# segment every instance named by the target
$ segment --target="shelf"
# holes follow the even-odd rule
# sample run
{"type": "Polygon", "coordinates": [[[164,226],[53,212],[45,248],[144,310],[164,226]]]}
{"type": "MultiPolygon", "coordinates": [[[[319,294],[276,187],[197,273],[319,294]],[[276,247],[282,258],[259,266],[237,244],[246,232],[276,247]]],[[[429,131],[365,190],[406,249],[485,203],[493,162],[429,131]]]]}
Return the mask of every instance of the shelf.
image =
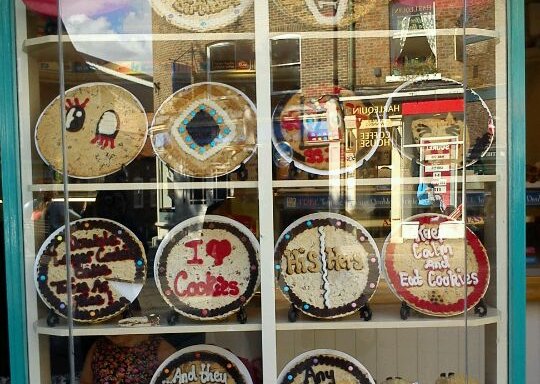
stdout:
{"type": "MultiPolygon", "coordinates": [[[[171,190],[200,189],[250,189],[258,188],[258,181],[220,181],[216,182],[210,181],[195,181],[193,182],[176,182],[164,183],[160,182],[132,183],[94,183],[80,184],[70,183],[68,188],[70,192],[83,192],[100,191],[123,190],[127,191],[134,190],[171,190]]],[[[35,184],[28,187],[31,192],[57,191],[63,191],[63,184],[35,184]]]]}
{"type": "MultiPolygon", "coordinates": [[[[288,307],[282,307],[277,309],[276,328],[278,331],[323,330],[362,329],[393,329],[416,328],[431,328],[464,327],[465,323],[463,315],[459,316],[444,318],[434,317],[417,314],[412,311],[411,317],[406,320],[400,320],[399,306],[395,305],[376,305],[372,307],[373,317],[371,321],[364,321],[357,313],[341,319],[327,320],[312,319],[300,312],[298,321],[292,323],[288,321],[288,307]]],[[[470,310],[467,323],[468,326],[480,326],[497,323],[499,317],[498,312],[495,308],[489,308],[486,317],[479,317],[470,310]]]]}
{"type": "MultiPolygon", "coordinates": [[[[90,34],[62,35],[62,43],[108,42],[126,42],[191,41],[200,41],[251,40],[255,40],[255,33],[251,32],[234,33],[187,33],[165,34],[90,34]]],[[[291,33],[304,39],[347,38],[388,38],[400,36],[401,31],[397,30],[383,30],[353,31],[344,30],[340,31],[325,31],[295,32],[291,33]]],[[[23,50],[31,55],[34,49],[39,49],[40,46],[49,45],[56,46],[59,40],[58,35],[48,35],[26,39],[23,44],[23,50]]],[[[500,34],[496,31],[477,28],[467,28],[465,33],[469,36],[477,36],[485,38],[497,38],[500,34]]],[[[437,36],[449,36],[462,35],[464,29],[458,28],[449,28],[445,29],[436,29],[437,36]]],[[[275,37],[290,33],[284,32],[270,32],[270,38],[275,37]]]]}
{"type": "MultiPolygon", "coordinates": [[[[104,42],[146,42],[169,41],[205,41],[228,40],[253,40],[255,37],[255,33],[251,32],[236,33],[232,32],[230,33],[187,33],[165,34],[89,34],[62,35],[62,43],[69,43],[104,42]]],[[[23,50],[30,54],[41,46],[50,45],[55,48],[59,40],[59,35],[48,35],[26,39],[23,44],[23,50]]]]}
{"type": "MultiPolygon", "coordinates": [[[[176,190],[197,189],[254,189],[258,188],[258,181],[195,181],[191,182],[182,182],[158,183],[154,182],[136,183],[69,183],[69,192],[84,192],[99,191],[122,190],[168,190],[172,189],[176,190]]],[[[302,187],[321,188],[327,188],[331,186],[341,186],[345,184],[350,184],[360,186],[369,186],[392,185],[392,178],[347,179],[339,178],[334,179],[298,180],[277,180],[272,182],[273,188],[298,188],[302,187]]],[[[29,186],[29,191],[35,192],[54,191],[63,192],[63,184],[36,184],[29,186]]],[[[496,182],[498,177],[494,175],[467,175],[467,183],[477,183],[496,182]]],[[[408,177],[404,178],[395,178],[394,182],[408,185],[412,185],[420,183],[420,178],[416,177],[408,177]]],[[[458,177],[458,182],[461,182],[461,177],[458,177]]]]}
{"type": "MultiPolygon", "coordinates": [[[[348,185],[369,186],[392,185],[392,180],[396,183],[404,185],[412,185],[420,183],[420,177],[388,178],[349,179],[338,177],[334,179],[299,180],[277,180],[272,183],[274,188],[288,188],[311,187],[327,187],[348,185]]],[[[466,175],[466,183],[476,183],[497,182],[497,175],[466,175]]],[[[462,176],[456,176],[457,182],[462,183],[462,176]]]]}
{"type": "MultiPolygon", "coordinates": [[[[187,319],[180,316],[179,321],[176,325],[172,326],[167,324],[167,313],[160,315],[160,325],[148,327],[121,327],[114,323],[101,323],[89,325],[85,325],[75,324],[73,330],[73,336],[91,336],[114,335],[137,334],[164,334],[193,333],[204,332],[208,333],[223,332],[247,332],[260,331],[262,328],[261,323],[260,310],[254,309],[248,311],[248,322],[245,324],[241,324],[236,321],[236,315],[232,315],[224,320],[212,322],[204,322],[187,319]]],[[[35,331],[39,334],[65,337],[69,336],[69,330],[66,319],[61,319],[60,323],[54,327],[49,327],[45,319],[39,319],[34,324],[35,331]]]]}

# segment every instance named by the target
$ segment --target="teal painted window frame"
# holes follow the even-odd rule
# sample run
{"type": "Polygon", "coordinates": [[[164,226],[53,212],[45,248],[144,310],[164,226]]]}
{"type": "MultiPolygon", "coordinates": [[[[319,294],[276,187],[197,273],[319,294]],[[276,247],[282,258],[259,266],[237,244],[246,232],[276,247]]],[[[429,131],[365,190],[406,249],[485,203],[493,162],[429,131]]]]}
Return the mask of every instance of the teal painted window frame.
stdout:
{"type": "Polygon", "coordinates": [[[22,211],[21,198],[21,191],[19,142],[16,62],[14,0],[3,0],[0,15],[0,52],[4,53],[0,57],[0,88],[0,150],[2,155],[1,172],[3,200],[6,275],[8,314],[8,320],[11,384],[28,384],[28,362],[24,268],[22,211]]]}
{"type": "Polygon", "coordinates": [[[508,129],[508,177],[507,181],[508,199],[508,309],[508,376],[508,383],[524,384],[526,380],[526,269],[525,254],[526,250],[525,231],[526,207],[526,174],[525,170],[526,158],[525,146],[526,140],[525,95],[525,5],[523,0],[515,1],[507,0],[507,62],[508,68],[507,81],[508,103],[507,107],[508,129]]]}
{"type": "MultiPolygon", "coordinates": [[[[0,17],[0,66],[0,149],[2,156],[2,180],[4,207],[6,266],[6,277],[8,300],[8,317],[12,384],[28,384],[28,360],[26,324],[26,311],[24,277],[23,232],[21,204],[21,192],[17,94],[14,1],[4,0],[0,17]]],[[[525,67],[524,2],[507,0],[508,83],[508,202],[508,244],[509,266],[508,287],[509,291],[508,304],[509,375],[508,382],[515,384],[525,383],[526,372],[525,327],[526,310],[525,231],[525,134],[525,67]]]]}

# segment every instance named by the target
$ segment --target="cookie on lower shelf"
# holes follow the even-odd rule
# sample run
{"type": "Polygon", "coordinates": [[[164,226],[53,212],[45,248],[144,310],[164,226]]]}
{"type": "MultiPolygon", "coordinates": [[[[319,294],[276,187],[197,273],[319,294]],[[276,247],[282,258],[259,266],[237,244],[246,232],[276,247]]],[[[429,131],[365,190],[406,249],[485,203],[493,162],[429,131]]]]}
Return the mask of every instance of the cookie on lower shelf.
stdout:
{"type": "Polygon", "coordinates": [[[444,215],[428,213],[413,216],[403,221],[387,238],[383,247],[383,265],[387,282],[396,296],[417,311],[425,314],[444,317],[462,314],[465,310],[465,286],[467,286],[467,309],[473,308],[483,297],[488,287],[490,276],[490,268],[487,252],[477,236],[462,223],[444,215]]]}
{"type": "Polygon", "coordinates": [[[375,384],[374,380],[369,372],[361,363],[351,356],[345,353],[339,351],[328,349],[318,349],[306,352],[296,357],[285,366],[278,377],[277,384],[291,384],[320,383],[324,382],[346,384],[375,384]]]}
{"type": "Polygon", "coordinates": [[[259,251],[258,241],[248,228],[236,221],[226,217],[214,215],[207,215],[189,219],[179,224],[170,231],[161,243],[156,254],[154,269],[155,282],[163,298],[174,310],[187,317],[200,320],[216,320],[229,316],[248,304],[258,287],[260,278],[259,251]]]}
{"type": "Polygon", "coordinates": [[[149,384],[173,384],[190,383],[194,384],[213,383],[236,384],[253,384],[248,370],[238,357],[229,351],[219,347],[210,345],[197,345],[188,347],[176,352],[164,361],[156,371],[149,384]]]}
{"type": "Polygon", "coordinates": [[[282,232],[275,246],[275,271],[281,291],[291,304],[310,316],[321,318],[336,318],[354,313],[367,304],[377,287],[379,279],[379,252],[374,240],[364,227],[355,221],[345,216],[332,213],[318,213],[305,216],[295,221],[282,232]]]}
{"type": "MultiPolygon", "coordinates": [[[[107,320],[121,314],[136,299],[142,288],[146,278],[147,262],[143,245],[128,228],[111,220],[99,218],[90,218],[73,221],[70,225],[70,249],[72,272],[71,279],[73,321],[91,323],[107,320]]],[[[50,235],[42,245],[35,260],[34,273],[36,288],[43,302],[57,314],[63,317],[68,317],[68,299],[65,229],[63,225],[50,235]]]]}

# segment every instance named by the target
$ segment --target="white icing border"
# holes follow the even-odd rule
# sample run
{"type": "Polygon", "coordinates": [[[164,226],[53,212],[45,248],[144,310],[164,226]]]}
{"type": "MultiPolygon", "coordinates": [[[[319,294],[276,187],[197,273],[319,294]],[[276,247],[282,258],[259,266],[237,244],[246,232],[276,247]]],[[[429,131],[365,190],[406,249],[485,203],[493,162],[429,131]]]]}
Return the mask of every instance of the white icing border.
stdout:
{"type": "Polygon", "coordinates": [[[348,4],[348,0],[334,0],[337,4],[337,8],[335,16],[326,16],[321,13],[317,4],[318,0],[305,0],[307,6],[309,10],[317,22],[323,25],[335,25],[339,23],[343,18],[347,9],[348,4]]]}
{"type": "Polygon", "coordinates": [[[170,3],[175,0],[149,0],[153,9],[166,20],[172,24],[178,27],[198,32],[210,31],[216,29],[222,28],[234,22],[245,14],[247,10],[251,7],[253,0],[241,0],[240,5],[232,9],[228,8],[216,14],[201,16],[197,14],[191,15],[184,15],[175,10],[170,3]]]}
{"type": "Polygon", "coordinates": [[[328,278],[327,257],[325,246],[325,232],[323,226],[318,227],[320,246],[320,254],[322,265],[322,270],[323,288],[324,292],[323,296],[324,300],[324,303],[327,308],[330,308],[331,306],[329,295],[330,285],[328,278]]]}
{"type": "MultiPolygon", "coordinates": [[[[464,114],[466,113],[465,109],[467,104],[466,93],[470,92],[477,97],[481,104],[488,114],[489,118],[486,124],[489,130],[492,126],[493,131],[489,145],[485,149],[478,158],[471,161],[467,158],[467,164],[465,164],[465,168],[474,164],[488,152],[493,143],[496,128],[494,119],[486,103],[478,93],[471,88],[465,89],[464,84],[456,80],[444,77],[439,80],[455,84],[463,88],[464,114]]],[[[388,98],[383,111],[383,121],[385,130],[390,133],[387,125],[388,113],[388,109],[391,105],[394,97],[399,97],[399,92],[408,86],[417,82],[422,82],[426,81],[424,76],[417,76],[404,82],[395,89],[388,98]]],[[[393,147],[399,152],[401,156],[420,164],[420,160],[416,159],[402,151],[400,146],[396,145],[391,134],[390,135],[390,140],[393,147]]],[[[467,154],[470,148],[464,148],[467,154]]],[[[458,169],[463,169],[463,166],[459,165],[458,169]]],[[[444,95],[444,89],[443,92],[436,96],[444,95]]],[[[464,127],[465,131],[467,128],[465,125],[464,127]]]]}
{"type": "MultiPolygon", "coordinates": [[[[104,85],[118,88],[127,94],[128,97],[131,97],[142,113],[146,116],[146,113],[142,104],[131,92],[124,88],[115,84],[104,82],[90,82],[92,83],[87,83],[76,86],[64,91],[65,97],[69,97],[68,92],[73,92],[81,88],[104,85]]],[[[38,129],[43,118],[46,112],[52,107],[54,103],[60,100],[60,96],[58,96],[48,104],[43,110],[35,125],[34,136],[35,147],[39,155],[46,165],[52,168],[56,171],[62,174],[63,169],[57,169],[48,161],[40,150],[37,138],[38,129]]],[[[144,147],[149,130],[146,122],[145,127],[146,134],[144,134],[145,140],[143,140],[133,158],[124,164],[123,164],[116,169],[108,173],[99,174],[95,176],[79,176],[68,173],[68,176],[79,179],[88,180],[107,176],[115,173],[122,169],[122,165],[126,166],[132,162],[140,153],[144,147]]],[[[64,111],[64,106],[62,106],[62,111],[64,111]]],[[[63,126],[62,129],[66,129],[63,126]]]]}
{"type": "Polygon", "coordinates": [[[297,356],[292,360],[288,363],[285,366],[281,372],[278,377],[277,384],[282,384],[287,381],[285,379],[290,370],[300,363],[306,360],[311,358],[315,358],[321,355],[326,355],[335,356],[346,360],[357,367],[360,371],[364,373],[368,379],[372,384],[375,384],[375,381],[370,373],[358,360],[351,356],[343,352],[337,350],[327,349],[315,349],[303,353],[297,356]]]}
{"type": "MultiPolygon", "coordinates": [[[[251,153],[237,166],[228,171],[227,172],[213,175],[203,176],[189,174],[183,169],[181,170],[176,168],[169,164],[165,158],[160,155],[161,149],[156,147],[154,136],[152,132],[155,130],[156,124],[156,119],[162,108],[180,93],[185,92],[192,88],[205,85],[208,86],[224,87],[234,92],[239,96],[243,98],[244,100],[252,110],[256,117],[257,111],[255,105],[249,98],[248,96],[238,89],[227,84],[215,82],[200,82],[198,83],[192,84],[182,88],[175,92],[165,99],[155,113],[152,121],[150,131],[149,129],[150,140],[154,152],[159,159],[168,167],[172,170],[180,174],[198,179],[211,179],[231,173],[237,170],[241,165],[246,163],[253,157],[257,150],[258,145],[257,141],[253,144],[251,153]]],[[[254,136],[257,137],[257,131],[255,128],[254,136]]],[[[168,130],[166,134],[170,134],[168,130]]]]}
{"type": "MultiPolygon", "coordinates": [[[[339,175],[351,172],[354,172],[372,157],[376,151],[382,138],[382,126],[381,119],[378,112],[375,112],[378,121],[377,128],[376,145],[373,145],[367,154],[362,158],[357,160],[357,162],[352,166],[336,169],[338,170],[321,170],[310,166],[294,158],[295,149],[293,149],[292,154],[287,154],[279,144],[281,143],[276,137],[276,129],[275,124],[279,124],[280,131],[282,131],[281,124],[281,115],[285,110],[285,108],[291,99],[297,95],[298,93],[290,97],[285,104],[281,104],[282,107],[279,116],[275,116],[280,106],[279,102],[274,110],[272,118],[272,142],[275,149],[283,159],[289,163],[292,163],[299,169],[306,172],[319,175],[339,175]]],[[[340,96],[337,101],[341,104],[340,96]]]]}
{"type": "Polygon", "coordinates": [[[249,239],[257,254],[256,258],[258,263],[257,274],[257,278],[252,295],[245,299],[244,306],[252,299],[260,284],[261,269],[260,260],[260,249],[258,240],[250,230],[242,224],[234,220],[224,216],[214,215],[201,215],[186,220],[178,224],[170,230],[161,242],[155,255],[154,264],[154,280],[157,288],[164,301],[174,310],[186,317],[199,320],[218,320],[229,316],[238,311],[240,307],[217,317],[204,317],[196,316],[192,314],[184,312],[172,305],[163,291],[161,287],[161,282],[159,274],[159,266],[165,247],[171,242],[173,237],[186,228],[194,224],[202,225],[206,222],[214,222],[228,224],[236,228],[249,239]]]}
{"type": "MultiPolygon", "coordinates": [[[[68,318],[59,310],[47,301],[39,288],[38,279],[38,268],[40,264],[40,260],[44,252],[56,236],[61,235],[64,237],[65,225],[63,225],[50,234],[40,247],[36,255],[33,268],[34,285],[41,299],[46,306],[54,311],[55,313],[64,318],[68,318]]],[[[144,280],[147,278],[146,272],[148,271],[148,261],[143,244],[135,234],[127,227],[113,220],[95,217],[80,219],[69,222],[70,227],[75,224],[81,222],[83,223],[89,221],[102,221],[111,223],[117,226],[127,233],[140,247],[142,257],[146,264],[144,280]]],[[[73,318],[74,321],[86,323],[95,323],[104,321],[122,312],[120,311],[108,317],[95,320],[90,319],[88,320],[80,320],[73,318]]],[[[139,286],[139,295],[144,285],[144,284],[134,284],[139,286]]],[[[64,239],[64,244],[68,244],[64,239]]]]}
{"type": "MultiPolygon", "coordinates": [[[[178,144],[184,152],[188,153],[200,161],[206,160],[222,150],[222,146],[230,143],[237,134],[237,129],[227,112],[211,99],[206,98],[201,101],[197,100],[193,101],[188,107],[184,109],[184,113],[177,118],[173,124],[172,130],[172,134],[178,144]],[[205,148],[205,152],[201,154],[199,151],[193,149],[187,144],[178,131],[178,127],[183,120],[187,118],[191,121],[190,112],[199,108],[197,107],[203,103],[206,107],[210,107],[215,110],[218,115],[224,119],[222,124],[231,131],[224,139],[220,139],[220,145],[212,147],[208,149],[205,148]]],[[[223,134],[221,128],[219,134],[223,134]]]]}
{"type": "Polygon", "coordinates": [[[238,370],[243,377],[246,384],[253,384],[250,374],[246,367],[238,357],[231,352],[223,348],[217,346],[204,344],[200,344],[187,347],[175,352],[164,361],[156,370],[151,380],[150,384],[161,384],[156,381],[163,370],[177,358],[187,353],[196,352],[210,352],[221,356],[228,360],[235,365],[238,370]]]}

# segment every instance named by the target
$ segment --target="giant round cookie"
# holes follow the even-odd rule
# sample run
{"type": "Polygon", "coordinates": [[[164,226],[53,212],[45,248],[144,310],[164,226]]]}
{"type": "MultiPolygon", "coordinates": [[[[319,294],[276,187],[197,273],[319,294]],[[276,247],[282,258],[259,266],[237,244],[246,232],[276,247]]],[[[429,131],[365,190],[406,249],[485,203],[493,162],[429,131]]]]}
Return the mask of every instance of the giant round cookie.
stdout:
{"type": "Polygon", "coordinates": [[[305,216],[289,225],[280,236],[275,247],[275,270],[281,291],[294,306],[310,316],[322,318],[334,318],[348,315],[358,310],[368,302],[377,287],[379,276],[379,252],[373,239],[365,229],[355,221],[345,216],[331,213],[318,213],[305,216]]]}
{"type": "MultiPolygon", "coordinates": [[[[109,319],[121,313],[137,297],[143,286],[146,276],[146,258],[143,245],[129,229],[114,221],[98,218],[89,218],[74,221],[70,224],[72,279],[72,312],[73,320],[81,322],[97,322],[109,319]]],[[[38,252],[34,267],[34,277],[37,290],[44,303],[62,317],[68,317],[67,294],[67,282],[65,227],[62,226],[50,235],[42,245],[38,252]]]]}
{"type": "Polygon", "coordinates": [[[284,367],[278,378],[277,383],[280,384],[330,383],[349,384],[376,384],[371,375],[365,367],[353,357],[349,355],[339,351],[327,349],[318,349],[306,352],[296,357],[284,367]]]}
{"type": "Polygon", "coordinates": [[[190,30],[202,32],[213,30],[224,27],[236,21],[250,8],[254,0],[155,0],[151,0],[152,6],[155,11],[169,22],[178,27],[190,30]]]}
{"type": "Polygon", "coordinates": [[[183,88],[172,95],[163,103],[155,114],[150,133],[154,150],[160,158],[164,162],[175,171],[187,176],[202,178],[221,176],[236,170],[256,152],[256,118],[255,107],[245,94],[234,88],[224,84],[205,82],[183,88]]]}
{"type": "MultiPolygon", "coordinates": [[[[131,162],[139,154],[146,140],[148,123],[144,109],[135,96],[123,88],[112,84],[104,83],[88,83],[67,90],[65,94],[65,133],[67,152],[67,174],[72,177],[81,178],[94,178],[112,174],[131,162]]],[[[63,172],[62,141],[60,110],[60,97],[56,97],[43,111],[37,123],[35,131],[35,141],[38,152],[44,161],[58,172],[63,172]]]]}
{"type": "Polygon", "coordinates": [[[155,372],[150,384],[174,384],[189,383],[196,384],[211,383],[234,384],[252,384],[252,380],[247,369],[240,359],[229,351],[219,347],[211,345],[194,345],[178,351],[165,360],[155,372]]]}
{"type": "Polygon", "coordinates": [[[452,218],[437,214],[421,214],[409,218],[401,225],[403,233],[408,232],[408,227],[412,227],[410,234],[404,237],[395,232],[388,236],[383,247],[383,255],[385,275],[390,287],[399,299],[404,301],[411,307],[421,313],[438,316],[452,316],[465,312],[465,284],[467,284],[467,309],[473,308],[485,294],[489,283],[490,269],[488,257],[484,247],[478,238],[470,229],[466,228],[466,250],[464,240],[458,236],[449,236],[457,238],[443,238],[439,235],[441,226],[447,225],[446,233],[458,233],[463,224],[458,223],[455,232],[452,228],[452,218]]]}
{"type": "Polygon", "coordinates": [[[383,121],[393,145],[402,156],[419,164],[426,164],[433,163],[435,158],[438,163],[446,165],[453,164],[462,169],[465,157],[465,166],[470,166],[482,158],[489,151],[495,136],[495,128],[494,119],[487,104],[478,93],[471,89],[464,90],[464,85],[456,80],[445,78],[441,79],[445,86],[431,84],[420,77],[405,82],[395,89],[387,101],[383,121]],[[400,130],[394,126],[386,125],[390,120],[386,119],[388,108],[395,103],[401,103],[403,126],[400,130]],[[432,92],[436,87],[437,93],[432,99],[419,101],[410,99],[410,92],[432,92]],[[430,141],[439,145],[426,148],[430,141]],[[449,144],[449,148],[445,149],[441,142],[449,144]],[[461,144],[452,144],[455,140],[461,144]],[[456,88],[462,92],[455,93],[456,88]],[[450,91],[445,94],[446,87],[450,91]],[[425,157],[431,155],[431,160],[425,157]],[[465,147],[465,156],[462,151],[465,147]]]}
{"type": "Polygon", "coordinates": [[[377,4],[372,0],[336,0],[332,1],[324,0],[274,0],[277,9],[289,17],[300,23],[309,25],[322,26],[348,26],[357,20],[361,20],[361,17],[367,15],[365,14],[377,4]]]}
{"type": "Polygon", "coordinates": [[[258,288],[260,275],[259,264],[259,247],[257,239],[245,226],[229,218],[215,215],[208,215],[189,219],[179,224],[170,231],[159,246],[155,259],[154,274],[157,287],[165,300],[174,310],[187,317],[203,320],[215,320],[228,316],[247,304],[258,288]]]}
{"type": "Polygon", "coordinates": [[[337,95],[323,96],[308,89],[302,93],[298,93],[278,104],[274,112],[273,121],[272,139],[275,149],[286,162],[293,162],[295,166],[302,170],[310,173],[322,175],[341,174],[354,171],[373,156],[382,138],[382,132],[380,120],[375,110],[376,119],[371,119],[364,112],[371,107],[358,100],[341,102],[337,95]]]}

